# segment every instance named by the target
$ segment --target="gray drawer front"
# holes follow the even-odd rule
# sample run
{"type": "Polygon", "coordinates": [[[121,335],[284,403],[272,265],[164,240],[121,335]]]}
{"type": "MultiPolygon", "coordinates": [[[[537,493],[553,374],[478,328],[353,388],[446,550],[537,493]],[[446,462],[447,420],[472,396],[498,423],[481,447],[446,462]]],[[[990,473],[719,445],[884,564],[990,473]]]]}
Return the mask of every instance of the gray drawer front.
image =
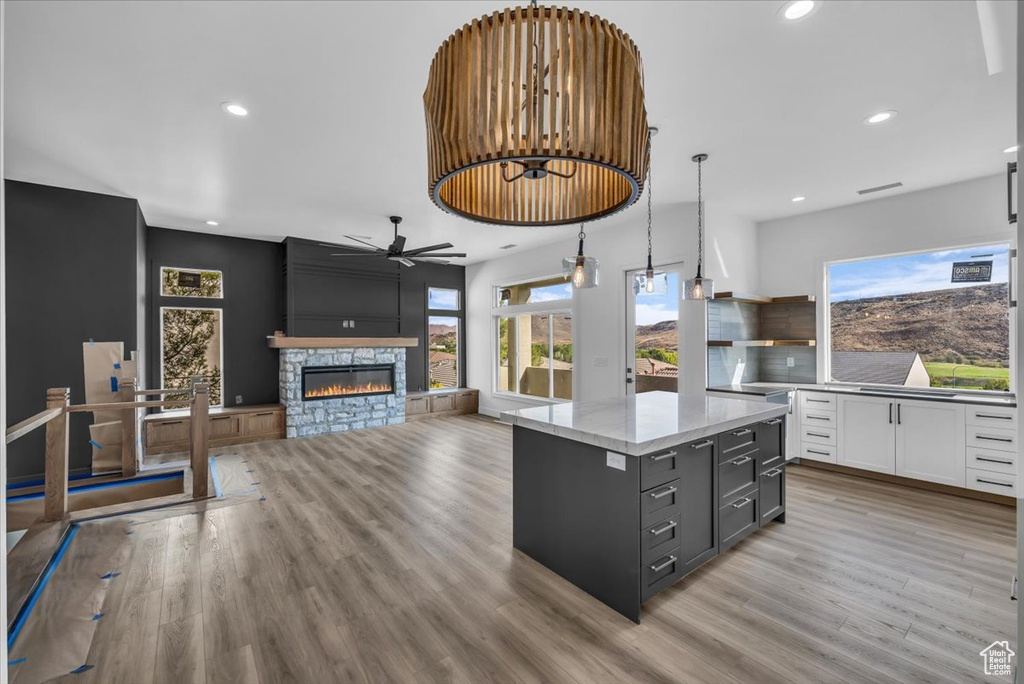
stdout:
{"type": "Polygon", "coordinates": [[[720,459],[728,459],[735,453],[742,451],[749,451],[751,447],[757,444],[757,425],[751,425],[722,433],[718,436],[720,455],[720,459]]]}
{"type": "Polygon", "coordinates": [[[724,551],[754,531],[759,528],[758,499],[758,488],[756,484],[722,507],[719,512],[720,553],[724,551]]]}
{"type": "Polygon", "coordinates": [[[763,462],[770,459],[775,459],[782,458],[784,451],[784,433],[783,418],[780,417],[760,422],[757,427],[757,445],[760,451],[760,456],[763,462]]]}
{"type": "Polygon", "coordinates": [[[669,519],[659,522],[644,530],[641,534],[641,560],[643,564],[647,565],[664,556],[670,551],[680,547],[680,536],[684,531],[681,527],[681,515],[677,514],[669,519]]]}
{"type": "Polygon", "coordinates": [[[734,452],[732,458],[722,462],[719,466],[719,480],[720,506],[735,499],[739,492],[757,483],[758,450],[754,449],[746,452],[734,452]]]}
{"type": "Polygon", "coordinates": [[[760,475],[759,482],[759,510],[760,526],[764,526],[785,512],[785,464],[774,468],[770,469],[760,475]]]}
{"type": "Polygon", "coordinates": [[[680,480],[677,479],[641,494],[641,529],[645,529],[657,523],[667,519],[679,513],[681,497],[680,486],[680,480]]]}
{"type": "Polygon", "coordinates": [[[679,549],[675,548],[650,562],[645,562],[641,568],[641,601],[645,600],[674,583],[681,575],[682,564],[679,558],[679,549]]]}
{"type": "MultiPolygon", "coordinates": [[[[692,451],[689,447],[685,446],[676,447],[640,457],[641,487],[642,491],[657,487],[680,477],[682,458],[686,452],[692,451]]],[[[713,440],[705,440],[711,442],[709,449],[713,444],[713,440]]]]}

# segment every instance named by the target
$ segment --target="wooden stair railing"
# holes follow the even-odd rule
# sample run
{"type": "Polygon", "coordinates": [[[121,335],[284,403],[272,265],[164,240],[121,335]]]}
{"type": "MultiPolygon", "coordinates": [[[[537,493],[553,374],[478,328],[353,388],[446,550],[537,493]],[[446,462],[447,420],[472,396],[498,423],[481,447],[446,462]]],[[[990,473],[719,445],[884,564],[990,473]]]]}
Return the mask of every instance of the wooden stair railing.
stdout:
{"type": "Polygon", "coordinates": [[[71,412],[122,411],[124,416],[122,423],[122,477],[134,477],[137,473],[137,410],[141,408],[190,408],[191,424],[191,466],[193,474],[192,498],[197,499],[208,498],[209,444],[208,422],[209,412],[209,384],[195,381],[190,389],[168,389],[142,390],[136,389],[136,380],[132,378],[119,381],[119,395],[124,401],[105,403],[70,405],[70,388],[52,388],[47,391],[47,404],[45,410],[7,429],[5,439],[8,444],[40,427],[45,426],[44,522],[59,521],[68,514],[68,416],[71,412]],[[173,400],[131,401],[137,396],[161,395],[167,394],[189,394],[189,399],[173,400]]]}

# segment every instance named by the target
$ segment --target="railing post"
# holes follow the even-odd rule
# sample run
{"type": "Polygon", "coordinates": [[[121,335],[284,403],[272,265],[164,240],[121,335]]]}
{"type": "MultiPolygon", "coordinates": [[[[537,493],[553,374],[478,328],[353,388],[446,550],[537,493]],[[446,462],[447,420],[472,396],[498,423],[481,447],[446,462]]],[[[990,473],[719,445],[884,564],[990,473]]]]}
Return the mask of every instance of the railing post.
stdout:
{"type": "MultiPolygon", "coordinates": [[[[121,444],[121,463],[122,477],[126,478],[136,476],[138,471],[137,450],[137,410],[133,407],[125,409],[122,413],[121,444]]],[[[127,378],[119,381],[119,396],[122,401],[129,402],[135,402],[136,378],[127,378]]]]}
{"type": "Polygon", "coordinates": [[[45,479],[44,520],[48,522],[61,520],[67,515],[68,507],[67,501],[68,491],[68,415],[67,410],[70,400],[70,388],[50,388],[47,392],[47,408],[58,408],[63,409],[60,415],[49,421],[46,425],[45,452],[45,479]]]}
{"type": "Polygon", "coordinates": [[[209,419],[209,385],[204,382],[197,382],[193,384],[192,403],[190,415],[191,457],[191,466],[193,473],[193,487],[192,494],[194,499],[207,498],[208,491],[209,445],[208,441],[209,419]]]}

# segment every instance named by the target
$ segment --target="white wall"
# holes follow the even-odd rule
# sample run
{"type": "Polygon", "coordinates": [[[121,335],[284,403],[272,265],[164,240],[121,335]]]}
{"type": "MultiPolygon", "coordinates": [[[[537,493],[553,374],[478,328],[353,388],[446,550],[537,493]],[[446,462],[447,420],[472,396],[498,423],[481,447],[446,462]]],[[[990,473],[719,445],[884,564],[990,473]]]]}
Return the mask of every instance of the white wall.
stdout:
{"type": "MultiPolygon", "coordinates": [[[[1006,176],[998,175],[909,193],[833,209],[758,224],[759,266],[759,293],[770,296],[813,294],[818,298],[818,341],[825,340],[826,307],[824,293],[824,263],[831,261],[1010,240],[1014,238],[1014,229],[1007,221],[1006,176]]],[[[818,344],[818,381],[825,381],[824,344],[818,344]]]]}
{"type": "MultiPolygon", "coordinates": [[[[642,201],[622,214],[587,226],[586,253],[600,260],[600,287],[577,291],[573,306],[574,342],[574,397],[581,400],[620,395],[625,391],[626,298],[625,273],[646,265],[646,205],[642,201]],[[598,359],[607,359],[607,366],[595,366],[598,359]]],[[[531,400],[493,396],[493,371],[492,292],[495,285],[561,274],[561,258],[576,254],[576,227],[543,228],[538,231],[552,230],[565,238],[555,245],[512,254],[507,257],[468,266],[466,274],[467,303],[467,385],[480,389],[481,410],[487,414],[536,404],[531,400]]],[[[704,276],[715,278],[717,289],[755,290],[758,282],[757,235],[754,223],[725,214],[707,203],[705,209],[707,223],[704,276]]],[[[696,203],[685,203],[656,208],[654,219],[654,264],[685,262],[684,274],[690,278],[696,262],[696,203]]],[[[681,367],[688,360],[705,364],[704,348],[690,350],[681,348],[681,367]]]]}

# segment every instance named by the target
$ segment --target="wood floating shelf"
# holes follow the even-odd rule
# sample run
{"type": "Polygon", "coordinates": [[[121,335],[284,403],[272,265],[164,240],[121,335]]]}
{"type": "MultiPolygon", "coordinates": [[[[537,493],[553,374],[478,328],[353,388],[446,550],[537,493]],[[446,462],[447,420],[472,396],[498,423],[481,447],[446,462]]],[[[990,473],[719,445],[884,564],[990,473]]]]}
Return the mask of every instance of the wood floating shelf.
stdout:
{"type": "Polygon", "coordinates": [[[812,347],[817,345],[815,340],[710,340],[706,343],[711,347],[773,347],[796,346],[812,347]]]}
{"type": "Polygon", "coordinates": [[[415,347],[419,345],[419,338],[397,337],[300,337],[276,336],[268,336],[268,347],[278,349],[327,348],[389,347],[415,347]]]}
{"type": "Polygon", "coordinates": [[[779,304],[813,302],[817,300],[814,295],[805,295],[774,297],[769,297],[746,293],[728,291],[716,293],[714,299],[716,301],[731,301],[743,303],[758,304],[779,304]]]}

